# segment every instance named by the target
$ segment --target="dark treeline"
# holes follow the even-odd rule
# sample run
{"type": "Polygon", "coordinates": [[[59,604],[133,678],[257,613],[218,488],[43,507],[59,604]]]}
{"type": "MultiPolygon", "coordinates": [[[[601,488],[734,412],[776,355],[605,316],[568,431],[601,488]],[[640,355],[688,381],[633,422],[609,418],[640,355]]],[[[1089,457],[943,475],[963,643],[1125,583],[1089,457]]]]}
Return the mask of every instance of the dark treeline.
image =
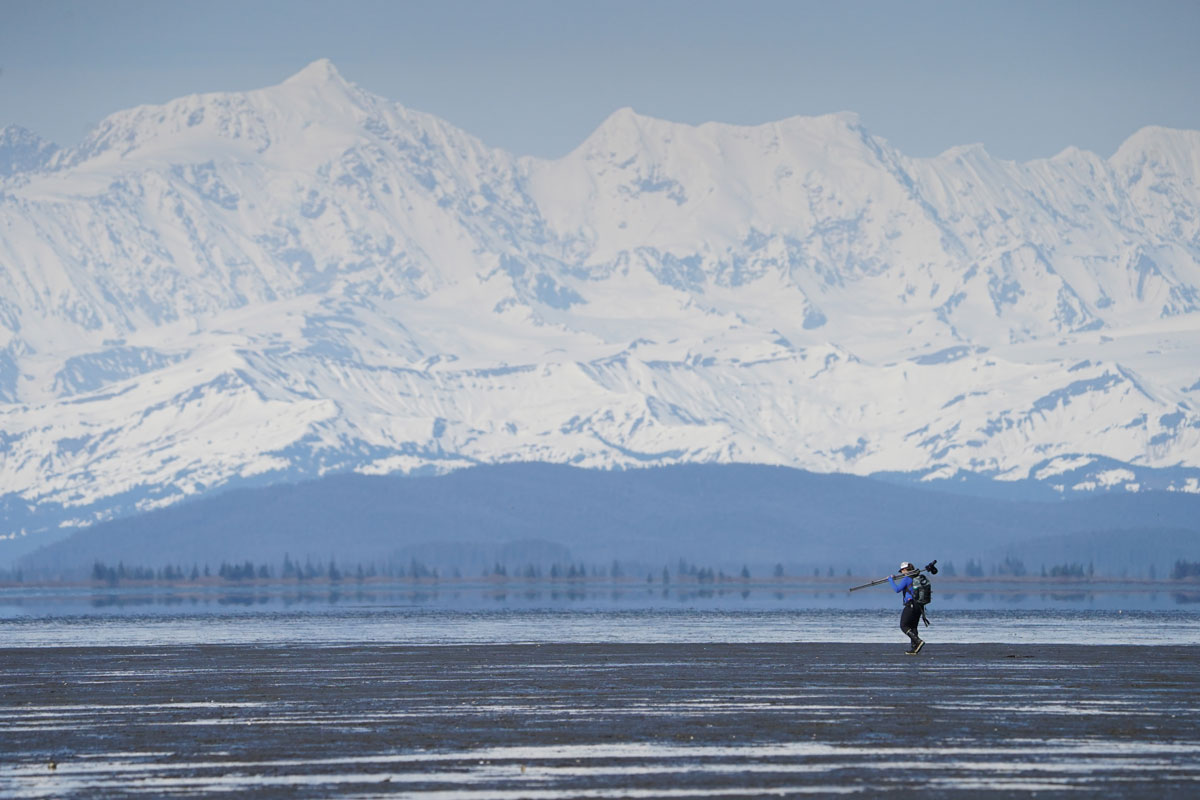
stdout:
{"type": "MultiPolygon", "coordinates": [[[[90,576],[93,581],[115,586],[123,582],[156,582],[160,583],[269,581],[273,580],[294,581],[321,580],[335,582],[346,580],[360,581],[384,579],[425,581],[447,579],[460,580],[472,578],[457,567],[446,569],[430,566],[413,557],[406,562],[395,560],[339,566],[335,559],[315,563],[310,559],[300,562],[286,555],[280,567],[248,561],[241,563],[222,562],[215,570],[209,565],[193,564],[189,570],[180,565],[167,565],[159,568],[137,565],[94,563],[90,576]]],[[[578,581],[600,579],[615,581],[639,581],[630,568],[615,560],[607,565],[588,565],[582,562],[541,564],[528,563],[519,567],[498,563],[482,570],[477,577],[492,582],[514,580],[578,581]]],[[[681,559],[674,569],[667,567],[647,573],[646,581],[670,583],[672,579],[700,583],[710,583],[752,579],[748,565],[735,573],[699,566],[681,559]]],[[[776,579],[786,577],[782,565],[777,565],[772,575],[776,579]]]]}
{"type": "MultiPolygon", "coordinates": [[[[968,559],[964,571],[964,576],[973,578],[986,577],[1032,577],[1035,573],[1028,568],[1022,559],[1012,556],[1006,556],[1002,561],[990,565],[986,568],[981,560],[968,559]]],[[[1085,566],[1081,563],[1070,562],[1058,564],[1040,566],[1040,577],[1062,579],[1092,579],[1096,574],[1094,564],[1090,562],[1085,566]]],[[[1154,579],[1156,574],[1152,565],[1149,569],[1149,578],[1154,579]]]]}
{"type": "Polygon", "coordinates": [[[1174,565],[1171,572],[1170,577],[1175,580],[1192,579],[1200,579],[1200,562],[1190,562],[1181,560],[1177,560],[1174,565]]]}
{"type": "Polygon", "coordinates": [[[309,580],[339,581],[348,577],[363,580],[381,575],[388,577],[436,577],[436,573],[415,562],[409,571],[390,564],[381,570],[373,564],[366,566],[359,564],[348,574],[346,568],[340,568],[333,559],[315,564],[310,558],[301,563],[286,555],[278,571],[273,565],[248,561],[237,563],[222,562],[215,570],[208,564],[193,564],[188,570],[179,565],[168,565],[158,568],[136,565],[125,565],[122,561],[113,566],[100,561],[94,563],[91,575],[92,581],[115,585],[127,581],[168,583],[211,582],[215,580],[227,582],[264,581],[279,579],[300,581],[309,580]]]}
{"type": "MultiPolygon", "coordinates": [[[[509,564],[498,562],[482,569],[430,564],[414,557],[363,563],[339,563],[334,557],[327,560],[295,559],[285,554],[281,565],[248,561],[185,565],[169,564],[159,567],[95,561],[89,577],[91,581],[113,586],[126,582],[179,584],[184,583],[231,583],[277,581],[401,581],[476,580],[491,582],[524,581],[575,581],[598,580],[668,584],[678,582],[702,584],[746,581],[819,580],[830,581],[862,574],[849,568],[819,567],[787,568],[781,563],[754,573],[748,565],[729,570],[702,565],[683,559],[660,568],[614,560],[607,564],[568,562],[509,564]]],[[[1014,578],[1088,581],[1102,576],[1091,563],[1069,562],[1029,569],[1021,559],[1010,556],[989,565],[978,559],[968,559],[960,572],[950,560],[939,564],[939,578],[1014,578]]],[[[1200,580],[1200,562],[1177,560],[1166,575],[1171,580],[1200,580]]],[[[40,576],[27,576],[19,570],[0,573],[0,583],[38,582],[40,576]]],[[[1151,565],[1147,578],[1157,580],[1156,570],[1151,565]]]]}

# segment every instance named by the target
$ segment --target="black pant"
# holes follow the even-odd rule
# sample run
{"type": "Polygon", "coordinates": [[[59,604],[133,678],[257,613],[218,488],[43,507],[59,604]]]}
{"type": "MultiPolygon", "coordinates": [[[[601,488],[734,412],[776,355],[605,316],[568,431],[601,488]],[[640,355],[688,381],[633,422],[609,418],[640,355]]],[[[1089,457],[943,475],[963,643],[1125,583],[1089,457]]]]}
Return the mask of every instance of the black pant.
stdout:
{"type": "Polygon", "coordinates": [[[921,614],[922,608],[918,603],[911,601],[906,603],[902,612],[900,620],[900,628],[910,639],[914,648],[919,641],[918,626],[921,620],[921,614]]]}

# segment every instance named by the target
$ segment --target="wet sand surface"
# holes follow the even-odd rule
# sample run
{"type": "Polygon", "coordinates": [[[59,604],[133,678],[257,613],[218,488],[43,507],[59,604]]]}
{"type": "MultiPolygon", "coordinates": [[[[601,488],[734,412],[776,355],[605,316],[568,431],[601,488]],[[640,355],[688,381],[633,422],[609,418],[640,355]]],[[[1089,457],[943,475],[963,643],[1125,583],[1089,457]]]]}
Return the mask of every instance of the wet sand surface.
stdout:
{"type": "Polygon", "coordinates": [[[0,649],[0,797],[407,797],[439,798],[760,797],[915,791],[929,797],[1022,796],[1200,797],[1200,647],[930,645],[917,657],[904,656],[902,644],[661,644],[279,647],[236,645],[0,649]]]}

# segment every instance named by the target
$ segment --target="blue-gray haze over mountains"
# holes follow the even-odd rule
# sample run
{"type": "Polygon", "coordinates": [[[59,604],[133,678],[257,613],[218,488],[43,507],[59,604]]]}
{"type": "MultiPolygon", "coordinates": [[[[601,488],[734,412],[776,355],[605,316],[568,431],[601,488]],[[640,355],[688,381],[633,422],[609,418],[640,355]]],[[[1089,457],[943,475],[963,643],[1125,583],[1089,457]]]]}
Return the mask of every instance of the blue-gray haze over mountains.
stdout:
{"type": "Polygon", "coordinates": [[[484,464],[543,462],[601,469],[753,463],[1022,497],[1173,492],[1186,507],[1200,487],[1200,132],[1152,128],[1138,131],[1109,159],[1075,149],[1025,165],[993,159],[979,147],[956,148],[932,159],[907,158],[846,113],[757,126],[680,125],[619,110],[574,151],[557,161],[512,157],[437,119],[360,90],[320,60],[279,86],[238,94],[197,95],[113,114],[75,148],[61,149],[13,126],[0,132],[0,511],[0,562],[94,524],[247,487],[283,484],[335,474],[432,475],[484,464]]]}
{"type": "Polygon", "coordinates": [[[79,576],[95,563],[190,567],[247,561],[278,571],[284,559],[324,566],[333,560],[349,571],[359,564],[407,568],[415,561],[446,576],[477,577],[499,564],[516,576],[529,565],[546,572],[555,564],[608,569],[615,560],[628,576],[658,575],[664,566],[674,573],[680,561],[736,574],[745,566],[761,578],[783,565],[788,575],[866,574],[892,569],[898,557],[939,562],[961,574],[971,561],[992,571],[1009,560],[1036,575],[1043,566],[1087,565],[1106,575],[1166,576],[1177,559],[1200,560],[1200,498],[1188,493],[1115,493],[1073,501],[1021,501],[945,493],[848,475],[821,475],[779,466],[702,464],[667,466],[654,469],[602,471],[547,464],[506,464],[462,470],[435,477],[337,475],[311,482],[232,492],[98,525],[31,553],[19,562],[32,575],[79,576]]]}

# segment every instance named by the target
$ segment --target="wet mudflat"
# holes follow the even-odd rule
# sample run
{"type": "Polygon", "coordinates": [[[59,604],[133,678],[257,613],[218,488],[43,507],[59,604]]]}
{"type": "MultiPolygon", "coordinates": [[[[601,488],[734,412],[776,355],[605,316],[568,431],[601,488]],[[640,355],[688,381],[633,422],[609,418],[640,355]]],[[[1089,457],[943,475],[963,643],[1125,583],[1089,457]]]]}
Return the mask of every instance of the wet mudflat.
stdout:
{"type": "Polygon", "coordinates": [[[1200,646],[930,645],[917,657],[904,656],[901,644],[602,644],[433,646],[256,646],[252,645],[0,648],[0,797],[391,797],[450,798],[755,797],[913,791],[932,797],[1083,796],[1200,797],[1200,646]]]}

